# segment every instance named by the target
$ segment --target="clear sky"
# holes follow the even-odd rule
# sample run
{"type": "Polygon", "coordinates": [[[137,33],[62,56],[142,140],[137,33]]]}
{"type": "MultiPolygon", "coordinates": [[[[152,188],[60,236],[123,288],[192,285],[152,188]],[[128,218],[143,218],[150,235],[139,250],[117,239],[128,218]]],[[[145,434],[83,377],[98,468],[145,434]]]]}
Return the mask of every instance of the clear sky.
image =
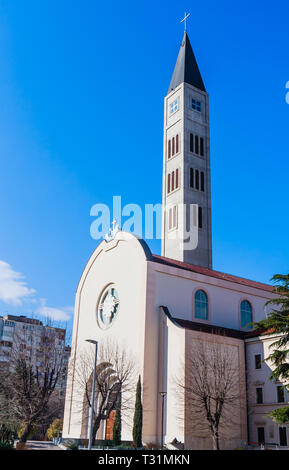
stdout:
{"type": "MultiPolygon", "coordinates": [[[[94,0],[0,0],[0,217],[0,313],[48,314],[71,325],[75,291],[82,271],[97,242],[90,237],[90,207],[96,203],[111,204],[113,195],[121,195],[123,204],[161,203],[162,175],[163,100],[168,88],[183,34],[183,26],[179,23],[185,11],[189,11],[188,32],[210,99],[213,244],[213,268],[267,283],[274,273],[289,273],[288,220],[288,190],[289,106],[286,102],[286,84],[289,80],[289,5],[287,0],[267,1],[232,0],[177,1],[99,2],[94,0]]],[[[160,253],[160,241],[149,242],[153,252],[160,253]]]]}

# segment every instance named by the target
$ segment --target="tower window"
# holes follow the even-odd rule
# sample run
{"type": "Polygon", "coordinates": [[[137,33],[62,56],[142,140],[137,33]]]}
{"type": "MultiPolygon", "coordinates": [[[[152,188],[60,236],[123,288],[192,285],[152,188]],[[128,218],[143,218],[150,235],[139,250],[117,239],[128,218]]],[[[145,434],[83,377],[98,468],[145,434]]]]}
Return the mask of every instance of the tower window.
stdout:
{"type": "Polygon", "coordinates": [[[194,313],[196,318],[204,320],[208,320],[208,298],[206,293],[202,290],[198,290],[195,294],[194,303],[195,309],[194,313]]]}
{"type": "Polygon", "coordinates": [[[204,176],[204,172],[199,173],[201,174],[201,191],[204,192],[205,188],[204,176]]]}
{"type": "Polygon", "coordinates": [[[204,138],[192,133],[190,133],[189,142],[189,148],[190,152],[194,153],[203,157],[205,153],[204,138]]]}
{"type": "Polygon", "coordinates": [[[191,99],[191,103],[192,109],[193,109],[199,112],[201,112],[201,102],[193,98],[191,99]]]}
{"type": "Polygon", "coordinates": [[[179,136],[177,133],[177,135],[173,137],[174,138],[168,140],[168,159],[169,159],[178,153],[179,153],[179,136]]]}
{"type": "Polygon", "coordinates": [[[245,300],[241,302],[240,308],[241,324],[241,328],[246,328],[251,329],[252,327],[253,326],[249,324],[253,322],[252,311],[252,307],[250,303],[246,300],[245,300]]]}
{"type": "Polygon", "coordinates": [[[200,137],[200,155],[203,156],[204,156],[204,138],[202,137],[200,137]]]}
{"type": "Polygon", "coordinates": [[[194,152],[194,136],[191,132],[190,135],[190,152],[194,152]]]}
{"type": "Polygon", "coordinates": [[[203,225],[203,212],[201,207],[199,205],[198,207],[198,223],[199,229],[202,229],[203,225]]]}
{"type": "Polygon", "coordinates": [[[170,114],[172,114],[178,110],[178,101],[177,99],[171,103],[170,106],[170,114]]]}
{"type": "Polygon", "coordinates": [[[196,134],[195,136],[195,153],[198,154],[199,154],[199,138],[196,134]]]}
{"type": "Polygon", "coordinates": [[[199,170],[195,170],[195,187],[198,191],[199,189],[199,170]]]}
{"type": "Polygon", "coordinates": [[[190,168],[190,187],[193,188],[194,188],[194,169],[192,168],[190,168]]]}
{"type": "Polygon", "coordinates": [[[197,169],[190,168],[190,183],[189,183],[191,188],[202,191],[203,193],[205,190],[205,173],[202,171],[200,171],[197,169]]]}
{"type": "Polygon", "coordinates": [[[167,179],[168,184],[167,185],[167,192],[168,194],[176,189],[178,189],[179,185],[179,170],[177,167],[177,169],[168,174],[167,179]]]}
{"type": "Polygon", "coordinates": [[[169,230],[171,230],[177,228],[177,206],[175,205],[169,208],[169,230]]]}

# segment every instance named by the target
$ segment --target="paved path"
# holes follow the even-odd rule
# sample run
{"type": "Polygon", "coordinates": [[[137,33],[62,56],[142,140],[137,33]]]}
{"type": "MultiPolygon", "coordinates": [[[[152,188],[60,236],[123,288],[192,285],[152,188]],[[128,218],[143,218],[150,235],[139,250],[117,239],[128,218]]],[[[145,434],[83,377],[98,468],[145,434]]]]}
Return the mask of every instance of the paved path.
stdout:
{"type": "Polygon", "coordinates": [[[58,446],[54,445],[51,441],[34,441],[28,440],[27,443],[28,450],[61,450],[58,446]]]}

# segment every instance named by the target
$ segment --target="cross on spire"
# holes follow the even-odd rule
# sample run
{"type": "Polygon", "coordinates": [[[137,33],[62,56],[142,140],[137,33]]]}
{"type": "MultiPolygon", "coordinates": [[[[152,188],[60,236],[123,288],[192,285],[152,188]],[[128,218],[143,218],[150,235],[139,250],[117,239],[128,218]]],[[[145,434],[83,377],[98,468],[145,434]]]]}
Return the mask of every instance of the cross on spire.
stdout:
{"type": "Polygon", "coordinates": [[[187,14],[185,11],[185,17],[181,20],[181,24],[183,21],[185,25],[185,29],[184,29],[186,33],[187,27],[187,19],[190,15],[190,13],[187,14]]]}

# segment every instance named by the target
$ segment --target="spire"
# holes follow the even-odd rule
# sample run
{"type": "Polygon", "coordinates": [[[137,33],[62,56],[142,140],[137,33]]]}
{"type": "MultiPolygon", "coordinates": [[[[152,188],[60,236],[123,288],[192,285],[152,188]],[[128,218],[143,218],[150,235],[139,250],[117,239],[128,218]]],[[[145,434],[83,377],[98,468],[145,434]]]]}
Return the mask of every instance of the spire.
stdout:
{"type": "Polygon", "coordinates": [[[187,34],[186,30],[185,30],[182,42],[173,74],[170,84],[168,92],[169,92],[176,88],[180,83],[185,82],[203,91],[206,91],[191,45],[187,34]]]}

